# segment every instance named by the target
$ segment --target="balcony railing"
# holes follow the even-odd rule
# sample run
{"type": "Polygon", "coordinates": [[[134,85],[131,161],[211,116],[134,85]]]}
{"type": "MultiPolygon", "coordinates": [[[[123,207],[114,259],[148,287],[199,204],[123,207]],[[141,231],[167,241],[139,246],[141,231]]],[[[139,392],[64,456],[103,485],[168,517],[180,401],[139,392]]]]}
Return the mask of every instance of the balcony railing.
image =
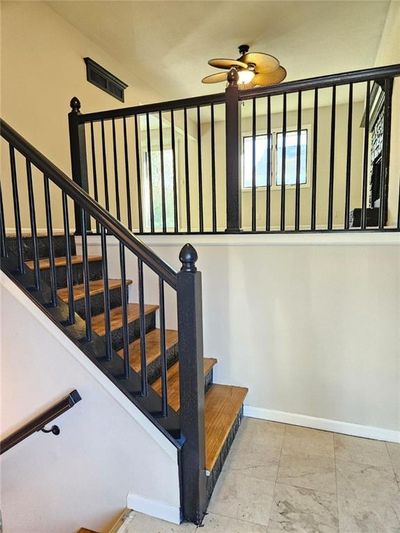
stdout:
{"type": "MultiPolygon", "coordinates": [[[[71,153],[74,179],[100,203],[135,233],[238,233],[399,230],[399,172],[390,175],[390,155],[393,82],[400,73],[400,65],[388,66],[285,83],[271,87],[242,91],[238,88],[236,71],[231,71],[225,93],[102,112],[81,114],[79,101],[74,97],[70,116],[71,153]]],[[[93,220],[88,229],[97,232],[93,220]]]]}

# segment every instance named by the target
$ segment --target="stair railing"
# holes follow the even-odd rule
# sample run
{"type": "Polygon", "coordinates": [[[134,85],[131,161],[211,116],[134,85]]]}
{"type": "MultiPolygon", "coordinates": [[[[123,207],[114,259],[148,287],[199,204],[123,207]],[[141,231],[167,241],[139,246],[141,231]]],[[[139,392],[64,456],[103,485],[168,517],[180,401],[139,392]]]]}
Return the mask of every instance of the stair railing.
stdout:
{"type": "Polygon", "coordinates": [[[40,301],[43,309],[67,333],[76,335],[76,343],[91,356],[91,345],[99,347],[99,340],[93,332],[89,283],[90,259],[88,248],[88,221],[95,224],[101,236],[101,259],[104,284],[105,340],[101,355],[109,376],[142,411],[176,446],[180,455],[182,511],[184,519],[200,523],[206,509],[206,475],[204,463],[204,391],[201,274],[196,268],[197,255],[192,245],[186,244],[180,253],[181,269],[178,273],[167,264],[73,181],[5,122],[0,120],[2,149],[9,152],[9,175],[2,174],[0,192],[0,236],[1,268],[25,289],[26,293],[40,301]],[[158,278],[161,361],[161,396],[156,395],[149,385],[147,371],[145,328],[145,267],[158,278]],[[180,411],[176,414],[168,403],[166,332],[166,308],[165,289],[167,285],[176,293],[178,328],[180,399],[180,411]],[[123,353],[122,361],[112,348],[108,272],[107,241],[111,236],[117,240],[119,248],[119,265],[122,283],[122,305],[123,353]],[[126,272],[127,253],[131,253],[137,261],[141,352],[140,371],[136,372],[131,368],[128,341],[127,283],[126,272]],[[82,255],[85,308],[84,326],[74,309],[73,258],[70,233],[73,223],[70,216],[71,206],[81,224],[82,255]],[[67,312],[63,314],[61,303],[57,296],[57,258],[55,254],[54,222],[57,217],[62,220],[65,240],[65,264],[68,294],[67,312]],[[44,266],[40,256],[38,230],[38,220],[45,223],[49,252],[48,264],[44,266]],[[28,234],[33,244],[33,268],[27,268],[23,239],[24,233],[23,223],[28,225],[28,234]],[[7,228],[14,228],[16,241],[16,258],[8,245],[7,228]],[[41,268],[48,267],[49,292],[45,292],[41,268]],[[5,189],[7,193],[5,205],[2,194],[5,189]],[[24,275],[30,281],[23,283],[24,275]]]}
{"type": "Polygon", "coordinates": [[[72,98],[69,120],[73,178],[87,191],[133,231],[140,234],[213,233],[262,233],[340,231],[400,231],[399,185],[389,184],[389,178],[395,182],[400,179],[396,173],[389,177],[393,82],[400,73],[400,65],[392,65],[283,83],[268,87],[240,90],[237,71],[229,71],[228,84],[224,93],[100,112],[81,114],[79,99],[72,98]]]}

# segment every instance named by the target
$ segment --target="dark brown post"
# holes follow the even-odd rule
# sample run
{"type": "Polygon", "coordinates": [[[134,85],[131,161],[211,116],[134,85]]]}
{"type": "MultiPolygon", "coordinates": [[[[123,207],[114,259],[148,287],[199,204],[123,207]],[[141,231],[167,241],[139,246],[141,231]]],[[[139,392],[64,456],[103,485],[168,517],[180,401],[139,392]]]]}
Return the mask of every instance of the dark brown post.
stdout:
{"type": "MultiPolygon", "coordinates": [[[[88,192],[88,183],[86,151],[85,126],[79,122],[79,119],[81,103],[77,97],[73,97],[70,102],[71,111],[68,116],[69,126],[71,164],[72,178],[81,188],[88,192]]],[[[75,204],[75,218],[76,234],[81,235],[82,233],[82,212],[80,207],[75,204]]],[[[88,217],[87,226],[87,231],[90,231],[90,217],[88,217]]]]}
{"type": "Polygon", "coordinates": [[[380,183],[380,198],[379,221],[379,229],[383,229],[387,223],[388,211],[389,176],[390,160],[391,127],[392,105],[393,83],[393,78],[386,78],[384,82],[384,112],[383,134],[382,157],[380,183]]]}
{"type": "Polygon", "coordinates": [[[241,205],[240,160],[241,156],[240,143],[240,128],[239,102],[238,79],[238,71],[233,67],[228,74],[228,86],[226,89],[226,178],[226,198],[227,225],[226,232],[231,233],[236,233],[241,231],[241,205]]]}
{"type": "Polygon", "coordinates": [[[184,519],[200,525],[205,513],[207,501],[206,490],[204,414],[204,382],[203,359],[202,304],[202,294],[201,273],[196,269],[197,252],[190,244],[186,244],[182,249],[179,256],[182,266],[177,278],[178,329],[179,335],[180,411],[181,434],[184,441],[181,451],[182,501],[183,515],[184,519]]]}

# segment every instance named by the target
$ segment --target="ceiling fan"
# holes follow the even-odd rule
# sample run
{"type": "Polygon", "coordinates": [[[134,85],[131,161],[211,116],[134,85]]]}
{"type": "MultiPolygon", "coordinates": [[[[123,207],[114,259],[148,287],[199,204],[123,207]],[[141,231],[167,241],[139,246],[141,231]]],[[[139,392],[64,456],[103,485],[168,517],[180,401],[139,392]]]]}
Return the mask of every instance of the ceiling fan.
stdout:
{"type": "Polygon", "coordinates": [[[279,60],[273,56],[265,53],[257,52],[249,52],[249,45],[240,45],[239,50],[240,56],[237,60],[233,59],[218,58],[209,60],[208,64],[214,67],[227,70],[223,72],[210,75],[203,78],[202,82],[207,84],[227,81],[229,71],[232,67],[236,69],[239,75],[238,84],[240,90],[249,89],[258,86],[267,86],[277,84],[283,81],[287,74],[285,68],[281,66],[279,60]]]}

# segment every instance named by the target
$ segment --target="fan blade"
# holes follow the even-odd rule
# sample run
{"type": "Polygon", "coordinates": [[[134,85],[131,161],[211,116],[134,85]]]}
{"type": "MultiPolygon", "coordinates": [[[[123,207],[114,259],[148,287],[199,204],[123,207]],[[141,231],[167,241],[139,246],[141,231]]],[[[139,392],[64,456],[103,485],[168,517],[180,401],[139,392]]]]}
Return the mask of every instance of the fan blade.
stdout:
{"type": "Polygon", "coordinates": [[[250,52],[243,55],[239,60],[247,64],[254,64],[256,73],[261,73],[265,74],[276,71],[280,64],[277,58],[268,54],[256,52],[250,52]]]}
{"type": "Polygon", "coordinates": [[[247,64],[241,61],[235,60],[236,59],[215,58],[217,59],[212,59],[208,61],[208,64],[214,67],[228,70],[233,66],[237,66],[243,68],[247,68],[247,64]]]}
{"type": "Polygon", "coordinates": [[[202,79],[202,83],[208,84],[211,83],[215,83],[222,82],[227,80],[228,73],[226,72],[223,72],[214,74],[207,76],[202,79]]]}
{"type": "Polygon", "coordinates": [[[267,86],[277,84],[283,81],[287,75],[287,73],[284,67],[281,66],[273,72],[268,74],[260,73],[256,74],[251,82],[252,86],[267,86]]]}

